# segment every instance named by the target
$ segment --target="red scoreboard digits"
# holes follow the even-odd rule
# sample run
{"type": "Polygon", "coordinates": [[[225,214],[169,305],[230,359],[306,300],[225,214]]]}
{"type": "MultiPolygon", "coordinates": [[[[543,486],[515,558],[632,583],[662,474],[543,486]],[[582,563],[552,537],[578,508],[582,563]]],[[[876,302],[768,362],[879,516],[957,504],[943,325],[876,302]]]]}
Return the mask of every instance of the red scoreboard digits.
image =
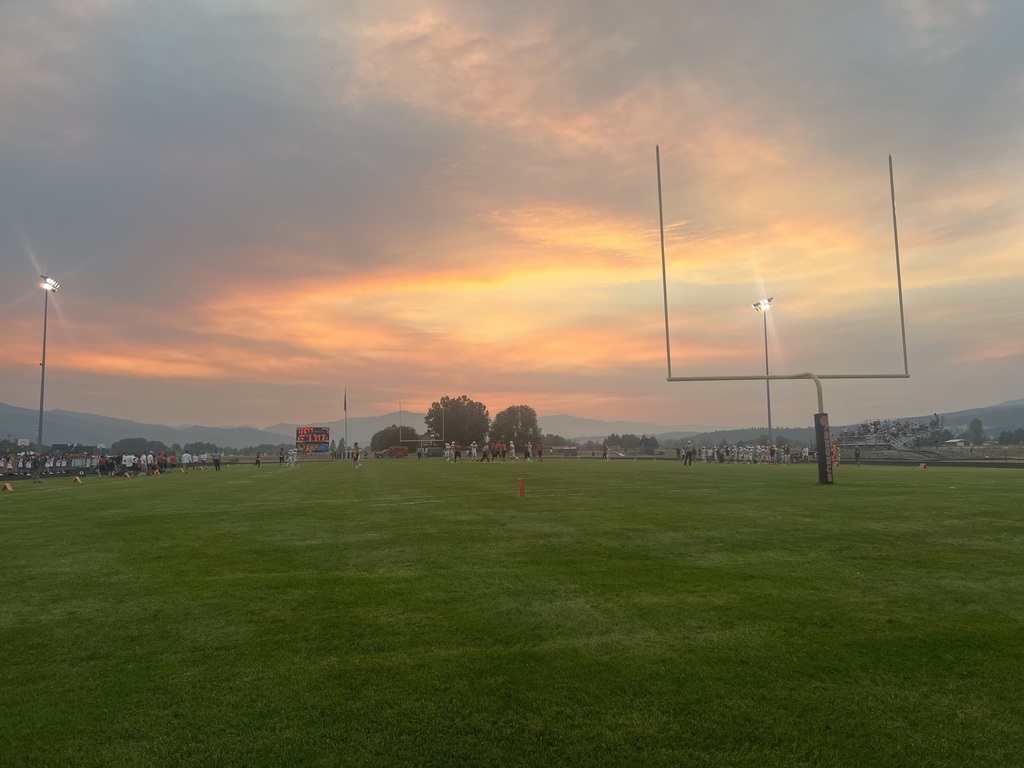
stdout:
{"type": "Polygon", "coordinates": [[[330,448],[330,430],[326,427],[319,427],[308,426],[296,428],[296,446],[299,451],[306,451],[329,452],[330,448]]]}

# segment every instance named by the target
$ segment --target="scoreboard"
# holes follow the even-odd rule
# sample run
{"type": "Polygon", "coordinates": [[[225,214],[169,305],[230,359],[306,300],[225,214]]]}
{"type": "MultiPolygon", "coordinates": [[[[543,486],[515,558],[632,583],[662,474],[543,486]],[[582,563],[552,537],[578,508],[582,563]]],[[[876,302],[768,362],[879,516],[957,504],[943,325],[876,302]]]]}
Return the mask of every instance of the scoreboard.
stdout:
{"type": "Polygon", "coordinates": [[[299,451],[310,452],[330,452],[330,430],[326,427],[321,427],[308,426],[296,428],[296,447],[299,451]]]}

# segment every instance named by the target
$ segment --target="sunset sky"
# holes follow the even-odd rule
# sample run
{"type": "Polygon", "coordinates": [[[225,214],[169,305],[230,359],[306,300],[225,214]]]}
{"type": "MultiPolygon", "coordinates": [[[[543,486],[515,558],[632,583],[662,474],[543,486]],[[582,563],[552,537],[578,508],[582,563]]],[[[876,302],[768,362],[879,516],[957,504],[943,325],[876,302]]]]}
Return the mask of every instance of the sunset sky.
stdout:
{"type": "MultiPolygon", "coordinates": [[[[948,411],[1024,398],[1024,4],[1017,0],[729,1],[253,0],[10,0],[0,3],[0,297],[4,312],[0,402],[38,408],[44,298],[39,273],[62,283],[49,305],[45,406],[167,424],[266,425],[338,420],[346,387],[350,417],[426,408],[442,395],[468,395],[496,413],[513,404],[598,419],[728,427],[765,424],[764,382],[668,383],[654,146],[661,146],[673,375],[755,375],[764,373],[764,326],[750,304],[770,295],[769,354],[772,373],[902,373],[888,169],[893,157],[911,379],[825,382],[825,406],[834,424],[948,411]]],[[[808,426],[818,404],[809,381],[772,383],[774,425],[808,426]]]]}

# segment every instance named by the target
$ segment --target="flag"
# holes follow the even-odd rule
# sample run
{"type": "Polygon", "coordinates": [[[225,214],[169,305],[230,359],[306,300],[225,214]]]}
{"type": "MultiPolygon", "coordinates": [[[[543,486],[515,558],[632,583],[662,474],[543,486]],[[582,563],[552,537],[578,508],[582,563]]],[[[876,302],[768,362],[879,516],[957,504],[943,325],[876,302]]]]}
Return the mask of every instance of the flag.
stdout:
{"type": "Polygon", "coordinates": [[[347,414],[347,390],[346,388],[344,395],[344,400],[343,409],[347,414]]]}

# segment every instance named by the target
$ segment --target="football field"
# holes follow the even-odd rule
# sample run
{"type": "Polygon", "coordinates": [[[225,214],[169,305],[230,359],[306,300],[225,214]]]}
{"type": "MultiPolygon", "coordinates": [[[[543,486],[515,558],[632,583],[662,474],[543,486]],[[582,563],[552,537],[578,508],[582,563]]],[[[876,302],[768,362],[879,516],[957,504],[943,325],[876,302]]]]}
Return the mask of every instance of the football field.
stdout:
{"type": "Polygon", "coordinates": [[[133,478],[50,479],[0,496],[0,765],[14,765],[923,765],[1017,765],[1024,751],[1024,472],[1017,470],[840,466],[834,487],[818,485],[816,466],[682,465],[674,461],[564,459],[499,465],[405,459],[307,464],[291,470],[271,464],[133,478]]]}

